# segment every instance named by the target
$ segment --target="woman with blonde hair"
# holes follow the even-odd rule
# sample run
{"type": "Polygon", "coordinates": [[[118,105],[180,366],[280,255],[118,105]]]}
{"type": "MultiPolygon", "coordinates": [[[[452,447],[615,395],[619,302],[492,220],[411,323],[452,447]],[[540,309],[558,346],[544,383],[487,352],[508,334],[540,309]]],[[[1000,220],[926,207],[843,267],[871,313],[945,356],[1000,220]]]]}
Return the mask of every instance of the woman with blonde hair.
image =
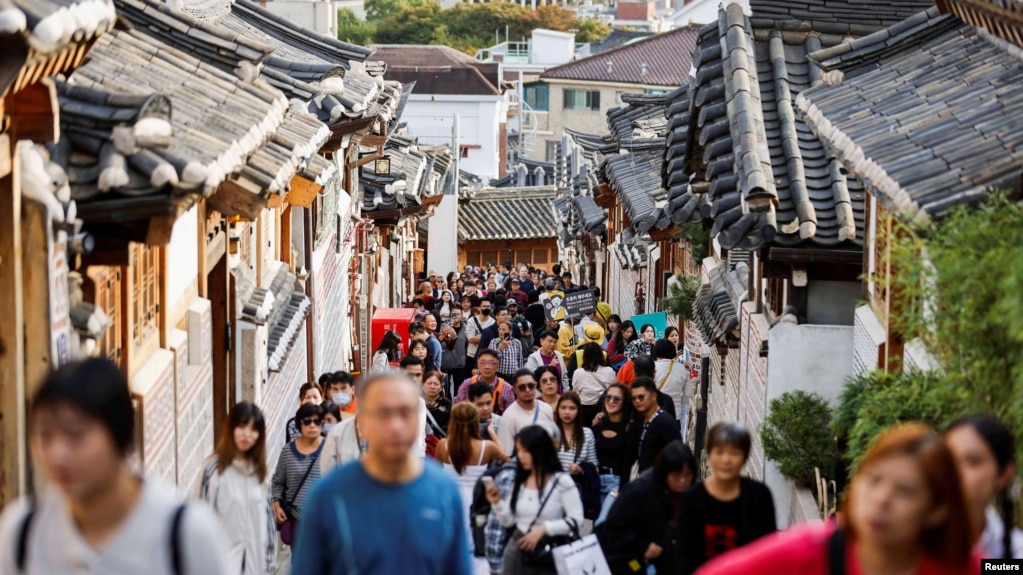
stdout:
{"type": "Polygon", "coordinates": [[[224,431],[214,453],[207,461],[200,483],[199,496],[212,506],[224,526],[223,532],[230,540],[226,555],[229,561],[229,573],[236,575],[254,575],[272,571],[276,556],[276,541],[274,512],[269,489],[266,459],[266,428],[264,418],[259,408],[250,402],[241,402],[234,406],[225,422],[224,431]]]}
{"type": "Polygon", "coordinates": [[[844,572],[871,575],[898,573],[917,575],[971,575],[979,573],[979,561],[970,551],[975,538],[954,457],[948,445],[925,425],[917,423],[896,426],[882,433],[861,459],[844,504],[845,525],[821,524],[801,526],[759,540],[734,552],[719,556],[698,571],[698,575],[799,573],[803,575],[824,575],[840,569],[844,572]]]}
{"type": "MultiPolygon", "coordinates": [[[[467,525],[466,531],[470,537],[468,547],[471,554],[474,547],[472,536],[473,530],[469,524],[470,508],[473,498],[473,491],[477,481],[486,470],[490,462],[496,460],[503,462],[508,460],[498,442],[481,439],[479,413],[475,405],[469,402],[460,402],[451,409],[447,438],[440,440],[435,449],[434,458],[443,464],[446,470],[452,474],[459,488],[464,508],[463,517],[467,525]]],[[[491,569],[485,558],[472,554],[473,572],[478,575],[489,575],[491,569]]]]}

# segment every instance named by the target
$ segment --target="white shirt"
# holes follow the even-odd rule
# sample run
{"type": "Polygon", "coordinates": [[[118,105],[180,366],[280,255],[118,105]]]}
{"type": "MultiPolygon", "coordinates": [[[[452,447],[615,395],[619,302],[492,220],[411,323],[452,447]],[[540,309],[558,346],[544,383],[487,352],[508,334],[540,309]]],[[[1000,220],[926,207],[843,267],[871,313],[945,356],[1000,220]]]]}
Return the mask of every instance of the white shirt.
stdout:
{"type": "MultiPolygon", "coordinates": [[[[985,513],[985,527],[977,546],[983,558],[994,559],[999,559],[1003,557],[1004,543],[1003,539],[1004,533],[1004,524],[998,512],[992,507],[988,507],[985,513]]],[[[1012,558],[1023,558],[1023,531],[1017,528],[1013,528],[1011,540],[1012,550],[1012,558]]]]}
{"type": "Polygon", "coordinates": [[[211,505],[220,519],[225,538],[230,546],[226,551],[231,574],[259,575],[272,570],[276,554],[276,524],[269,491],[268,478],[261,482],[254,468],[246,469],[241,462],[236,460],[221,473],[218,469],[218,460],[214,457],[207,460],[199,490],[199,497],[211,505]]]}
{"type": "Polygon", "coordinates": [[[504,411],[498,431],[498,439],[506,454],[514,454],[515,437],[521,430],[541,420],[553,421],[553,409],[546,403],[539,400],[534,400],[534,409],[526,411],[517,401],[513,403],[504,411]]]}
{"type": "MultiPolygon", "coordinates": [[[[549,365],[556,367],[560,370],[562,387],[566,389],[570,388],[567,373],[567,369],[562,355],[555,350],[554,353],[554,358],[549,365]]],[[[534,372],[541,367],[545,366],[543,358],[540,350],[535,350],[528,358],[524,367],[534,372]]]]}
{"type": "Polygon", "coordinates": [[[591,406],[597,404],[602,393],[611,385],[615,383],[616,375],[613,369],[607,366],[599,366],[595,372],[589,372],[581,367],[577,368],[573,375],[572,389],[579,393],[582,405],[591,406]]]}
{"type": "MultiPolygon", "coordinates": [[[[86,542],[73,520],[66,500],[60,492],[51,488],[39,499],[28,533],[24,575],[172,575],[171,527],[174,513],[183,501],[174,490],[153,477],[143,480],[141,492],[135,506],[116,531],[97,548],[86,542]]],[[[225,556],[228,547],[222,535],[218,520],[204,502],[190,502],[184,512],[179,529],[181,560],[181,572],[190,575],[224,575],[228,574],[225,556]]],[[[16,547],[29,507],[29,500],[22,498],[8,506],[0,519],[0,574],[16,574],[16,547]]]]}
{"type": "Polygon", "coordinates": [[[536,489],[520,487],[515,510],[510,509],[511,492],[494,507],[497,517],[505,527],[515,527],[523,533],[527,532],[531,523],[536,519],[536,525],[545,524],[547,535],[567,535],[572,531],[565,518],[571,519],[577,528],[583,524],[583,508],[579,491],[574,482],[567,473],[559,473],[547,481],[542,494],[536,489]],[[550,496],[541,510],[541,503],[549,491],[550,496]]]}
{"type": "MultiPolygon", "coordinates": [[[[467,340],[472,338],[481,336],[483,331],[497,322],[493,317],[487,317],[483,319],[475,318],[470,318],[463,320],[466,326],[465,331],[467,340]],[[479,329],[477,329],[477,321],[479,324],[479,329]]],[[[475,357],[478,347],[478,342],[476,344],[469,342],[467,348],[467,357],[475,357]]]]}
{"type": "Polygon", "coordinates": [[[360,459],[361,453],[357,435],[355,417],[343,420],[328,432],[320,458],[321,476],[325,476],[329,471],[346,463],[360,459]]]}
{"type": "Polygon", "coordinates": [[[655,383],[660,391],[670,396],[675,405],[676,413],[681,418],[683,411],[682,406],[689,401],[695,390],[695,382],[690,382],[688,369],[680,362],[673,359],[658,359],[655,364],[655,383]]]}

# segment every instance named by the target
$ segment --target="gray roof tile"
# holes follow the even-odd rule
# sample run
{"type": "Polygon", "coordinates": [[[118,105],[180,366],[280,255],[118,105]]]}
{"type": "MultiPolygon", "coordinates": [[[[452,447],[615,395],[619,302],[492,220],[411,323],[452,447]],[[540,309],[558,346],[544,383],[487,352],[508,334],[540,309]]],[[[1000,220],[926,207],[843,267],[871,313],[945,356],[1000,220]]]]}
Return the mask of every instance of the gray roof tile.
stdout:
{"type": "Polygon", "coordinates": [[[488,189],[477,192],[467,204],[460,206],[458,232],[459,239],[470,241],[481,240],[507,240],[556,237],[558,231],[556,223],[554,206],[556,191],[552,188],[524,189],[488,189]]]}

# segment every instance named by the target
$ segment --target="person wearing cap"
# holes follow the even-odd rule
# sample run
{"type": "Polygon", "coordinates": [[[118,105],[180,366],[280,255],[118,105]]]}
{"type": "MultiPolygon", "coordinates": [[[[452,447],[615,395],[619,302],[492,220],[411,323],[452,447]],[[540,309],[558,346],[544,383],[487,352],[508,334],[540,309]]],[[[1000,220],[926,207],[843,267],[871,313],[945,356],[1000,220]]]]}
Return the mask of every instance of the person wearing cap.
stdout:
{"type": "Polygon", "coordinates": [[[521,290],[521,281],[517,278],[512,278],[510,284],[510,289],[506,294],[507,302],[516,301],[520,306],[525,307],[528,302],[528,296],[526,292],[521,290]]]}
{"type": "Polygon", "coordinates": [[[520,313],[520,307],[515,299],[507,299],[507,307],[512,325],[513,329],[522,345],[524,357],[524,360],[532,351],[532,345],[533,339],[532,326],[525,316],[520,313]]]}
{"type": "MultiPolygon", "coordinates": [[[[594,343],[601,345],[604,340],[604,330],[595,322],[591,322],[582,326],[582,336],[580,339],[575,351],[571,355],[566,363],[567,369],[567,378],[571,381],[577,368],[583,364],[583,347],[589,343],[594,343]]],[[[607,363],[607,356],[606,352],[602,352],[604,356],[604,362],[607,363]]]]}

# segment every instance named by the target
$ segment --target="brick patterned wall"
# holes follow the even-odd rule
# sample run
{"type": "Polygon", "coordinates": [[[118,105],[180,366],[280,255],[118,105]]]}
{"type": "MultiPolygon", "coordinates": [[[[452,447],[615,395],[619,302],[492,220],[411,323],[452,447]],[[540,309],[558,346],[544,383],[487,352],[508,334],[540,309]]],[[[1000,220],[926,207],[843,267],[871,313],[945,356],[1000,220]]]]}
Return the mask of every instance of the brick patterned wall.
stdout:
{"type": "Polygon", "coordinates": [[[619,314],[622,319],[626,320],[636,314],[635,282],[641,278],[640,273],[644,270],[636,271],[624,269],[614,260],[609,263],[610,270],[607,299],[614,313],[619,314]]]}
{"type": "Polygon", "coordinates": [[[767,358],[761,358],[759,352],[767,335],[769,324],[762,314],[755,314],[755,304],[747,302],[742,305],[742,326],[741,353],[742,359],[741,380],[739,399],[739,421],[748,427],[753,437],[750,456],[747,466],[747,471],[751,477],[760,480],[764,479],[765,461],[762,445],[759,438],[759,429],[764,419],[766,408],[767,358]]]}
{"type": "Polygon", "coordinates": [[[313,263],[316,286],[316,332],[314,338],[316,348],[314,356],[316,376],[329,371],[336,371],[343,368],[341,359],[343,320],[347,320],[347,302],[342,300],[342,286],[347,283],[347,277],[340,265],[341,261],[336,251],[336,235],[326,242],[314,253],[313,263]]]}
{"type": "MultiPolygon", "coordinates": [[[[267,430],[267,449],[268,469],[275,469],[281,448],[285,443],[287,420],[293,417],[299,405],[298,391],[305,381],[307,354],[306,338],[298,337],[280,372],[272,373],[266,386],[260,406],[264,414],[267,430]]],[[[300,327],[304,330],[304,323],[300,327]]]]}
{"type": "Polygon", "coordinates": [[[141,467],[144,475],[158,477],[172,484],[176,482],[175,415],[174,393],[175,389],[175,357],[173,353],[158,347],[142,367],[132,376],[132,391],[138,401],[141,417],[141,467]]]}
{"type": "Polygon", "coordinates": [[[854,374],[861,374],[877,369],[879,362],[879,348],[886,342],[886,335],[884,327],[869,305],[863,305],[856,309],[854,320],[853,343],[854,349],[853,358],[854,374]]]}

